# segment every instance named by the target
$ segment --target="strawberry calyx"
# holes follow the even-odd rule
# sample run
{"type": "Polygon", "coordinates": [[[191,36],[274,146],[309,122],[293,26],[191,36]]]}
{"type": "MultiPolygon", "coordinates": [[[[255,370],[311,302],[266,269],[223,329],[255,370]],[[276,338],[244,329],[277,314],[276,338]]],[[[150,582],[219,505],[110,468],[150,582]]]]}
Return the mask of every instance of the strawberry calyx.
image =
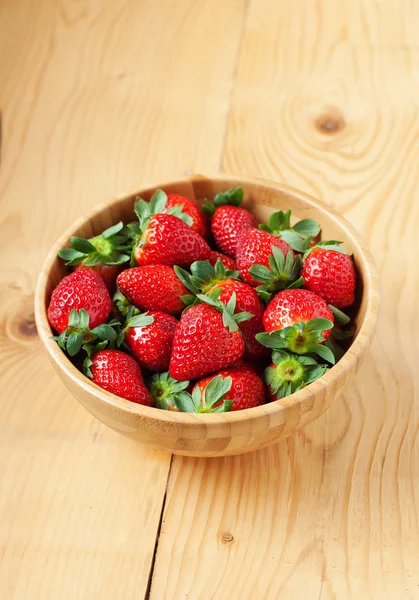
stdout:
{"type": "Polygon", "coordinates": [[[249,312],[242,312],[234,314],[236,303],[236,293],[233,292],[227,304],[225,304],[219,300],[219,296],[222,290],[219,288],[212,291],[207,295],[197,294],[197,297],[200,301],[209,305],[221,313],[222,317],[223,325],[231,332],[239,331],[238,323],[248,320],[255,316],[249,312]]]}
{"type": "Polygon", "coordinates": [[[192,394],[185,393],[181,396],[177,395],[175,398],[175,403],[178,409],[182,412],[211,413],[230,412],[233,404],[231,400],[224,400],[226,394],[230,391],[232,384],[232,380],[231,376],[225,377],[218,375],[211,380],[203,391],[197,384],[193,389],[192,394]]]}
{"type": "Polygon", "coordinates": [[[287,349],[294,353],[299,355],[312,353],[317,355],[331,364],[335,364],[335,358],[333,353],[328,346],[323,345],[324,339],[323,332],[333,329],[333,324],[331,320],[320,318],[316,318],[305,322],[300,322],[276,331],[260,333],[255,336],[257,341],[269,348],[276,350],[287,349]]]}
{"type": "Polygon", "coordinates": [[[226,269],[220,259],[218,258],[214,267],[207,261],[195,261],[190,267],[190,273],[184,269],[174,265],[174,270],[178,278],[192,293],[195,297],[200,293],[207,293],[217,284],[228,279],[238,279],[239,275],[238,271],[226,269]]]}
{"type": "Polygon", "coordinates": [[[256,281],[260,281],[262,285],[257,287],[256,289],[262,299],[266,301],[269,301],[273,293],[277,292],[284,289],[293,289],[303,286],[304,280],[300,275],[302,263],[302,259],[299,254],[293,255],[292,251],[287,251],[286,258],[278,247],[272,245],[272,255],[269,256],[269,267],[259,264],[252,265],[249,269],[249,273],[256,281]]]}
{"type": "Polygon", "coordinates": [[[155,405],[159,408],[165,410],[176,410],[178,403],[188,402],[189,398],[185,398],[185,396],[190,396],[190,394],[184,390],[189,386],[190,381],[178,381],[171,377],[168,372],[154,374],[151,378],[149,390],[155,401],[155,405]]]}
{"type": "Polygon", "coordinates": [[[292,354],[283,350],[275,350],[272,355],[272,365],[266,368],[264,374],[264,379],[270,391],[277,399],[281,399],[301,389],[314,381],[323,375],[328,369],[327,365],[319,364],[313,357],[292,354]]]}
{"type": "Polygon", "coordinates": [[[177,217],[190,226],[193,224],[193,219],[188,215],[182,211],[183,205],[176,205],[166,210],[167,199],[167,195],[163,190],[159,189],[154,193],[149,202],[137,197],[134,206],[134,210],[139,222],[128,223],[127,227],[131,241],[132,250],[131,257],[131,266],[136,265],[135,254],[135,250],[138,245],[142,246],[146,246],[143,236],[149,226],[152,216],[160,213],[170,214],[177,217]]]}
{"type": "Polygon", "coordinates": [[[202,208],[203,212],[209,217],[212,218],[217,208],[225,205],[236,206],[238,207],[242,203],[244,195],[244,191],[241,187],[233,189],[229,189],[224,192],[218,193],[214,198],[212,203],[206,198],[202,208]]]}
{"type": "Polygon", "coordinates": [[[66,265],[73,266],[82,263],[87,267],[92,267],[100,264],[112,266],[120,265],[130,260],[130,255],[124,252],[130,250],[131,246],[127,242],[127,236],[122,231],[124,226],[121,220],[119,223],[103,231],[101,235],[86,239],[74,236],[70,238],[70,242],[71,248],[64,248],[58,252],[58,256],[66,261],[66,265]]]}
{"type": "Polygon", "coordinates": [[[82,348],[89,354],[94,346],[94,342],[102,344],[101,349],[113,344],[117,337],[115,328],[120,325],[118,321],[114,320],[108,323],[102,324],[92,329],[89,328],[89,314],[84,308],[79,311],[74,309],[69,313],[68,326],[59,336],[51,336],[51,339],[55,340],[61,348],[67,352],[72,357],[76,356],[82,348]]]}
{"type": "MultiPolygon", "coordinates": [[[[120,314],[124,317],[126,317],[132,305],[124,295],[118,290],[114,293],[113,300],[120,314]]],[[[139,310],[138,313],[140,312],[139,310]]]]}
{"type": "Polygon", "coordinates": [[[326,250],[330,250],[336,252],[340,252],[338,253],[349,255],[340,245],[344,242],[336,240],[327,240],[325,241],[321,241],[309,248],[305,250],[304,254],[304,258],[306,258],[315,250],[320,248],[326,250]]]}
{"type": "Polygon", "coordinates": [[[291,209],[284,212],[280,210],[273,213],[270,217],[267,225],[263,224],[259,225],[259,229],[281,238],[290,245],[293,250],[303,253],[310,247],[311,240],[319,234],[321,229],[319,224],[315,221],[311,219],[304,219],[299,221],[292,227],[290,222],[291,214],[291,209]]]}

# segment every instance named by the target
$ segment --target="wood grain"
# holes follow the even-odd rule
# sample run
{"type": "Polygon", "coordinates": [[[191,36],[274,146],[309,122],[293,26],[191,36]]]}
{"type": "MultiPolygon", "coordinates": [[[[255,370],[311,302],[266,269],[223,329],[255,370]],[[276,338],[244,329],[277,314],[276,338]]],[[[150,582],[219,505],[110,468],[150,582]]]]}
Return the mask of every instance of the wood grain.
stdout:
{"type": "Polygon", "coordinates": [[[40,348],[33,319],[33,288],[43,260],[51,244],[77,216],[116,193],[139,186],[141,182],[191,170],[217,171],[226,124],[231,80],[240,39],[244,3],[240,0],[216,0],[210,4],[187,0],[154,2],[130,0],[73,2],[45,0],[0,3],[0,106],[3,124],[0,181],[0,352],[1,374],[0,445],[0,597],[7,600],[128,599],[145,597],[171,455],[151,451],[145,445],[135,444],[106,428],[75,403],[53,372],[40,348]],[[210,35],[215,22],[219,36],[210,35]]]}
{"type": "Polygon", "coordinates": [[[419,291],[416,264],[418,255],[419,161],[419,58],[417,40],[419,13],[417,3],[373,2],[321,2],[250,0],[233,96],[222,170],[279,179],[313,194],[342,212],[366,237],[380,268],[383,300],[379,331],[371,352],[349,393],[335,403],[319,420],[277,446],[240,457],[206,460],[174,457],[151,591],[151,600],[205,599],[336,600],[416,600],[419,596],[419,488],[417,365],[419,330],[416,309],[419,291]]]}

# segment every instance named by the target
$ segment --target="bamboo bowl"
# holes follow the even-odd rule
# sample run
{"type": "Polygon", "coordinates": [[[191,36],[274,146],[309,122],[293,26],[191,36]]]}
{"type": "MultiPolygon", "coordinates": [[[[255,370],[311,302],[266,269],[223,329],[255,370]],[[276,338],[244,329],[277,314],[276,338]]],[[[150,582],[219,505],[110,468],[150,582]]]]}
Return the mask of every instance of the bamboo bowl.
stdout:
{"type": "Polygon", "coordinates": [[[274,443],[318,418],[350,382],[368,348],[376,326],[378,309],[378,282],[375,264],[362,239],[348,222],[317,200],[284,185],[262,180],[253,180],[221,176],[213,177],[194,176],[154,186],[147,186],[128,196],[122,196],[98,207],[77,221],[55,244],[48,255],[38,279],[35,298],[35,313],[38,332],[53,365],[65,385],[87,410],[105,424],[131,437],[150,443],[154,448],[178,454],[192,456],[224,456],[248,452],[274,443]],[[222,414],[191,414],[166,411],[135,404],[102,390],[77,370],[55,342],[50,339],[52,332],[48,322],[46,309],[53,289],[67,272],[64,262],[57,258],[58,250],[69,245],[70,236],[91,237],[120,220],[127,222],[133,219],[133,205],[136,195],[148,199],[156,189],[161,188],[169,193],[177,192],[195,199],[200,205],[206,197],[213,198],[216,193],[238,185],[244,189],[244,206],[248,206],[261,221],[266,222],[272,211],[291,208],[294,218],[313,218],[321,224],[323,239],[343,240],[346,249],[353,252],[359,280],[357,295],[356,335],[351,346],[342,359],[325,375],[304,389],[283,400],[246,410],[222,414]]]}

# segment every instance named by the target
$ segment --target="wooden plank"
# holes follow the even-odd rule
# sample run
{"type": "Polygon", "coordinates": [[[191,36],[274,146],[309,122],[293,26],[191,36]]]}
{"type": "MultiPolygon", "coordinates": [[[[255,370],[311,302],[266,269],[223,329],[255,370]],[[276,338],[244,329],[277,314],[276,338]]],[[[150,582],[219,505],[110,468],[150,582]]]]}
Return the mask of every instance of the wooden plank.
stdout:
{"type": "Polygon", "coordinates": [[[324,416],[283,443],[257,453],[220,460],[174,459],[151,592],[151,599],[276,600],[417,599],[419,593],[418,432],[417,363],[419,331],[416,309],[419,290],[415,264],[418,257],[419,161],[419,56],[416,37],[419,25],[418,4],[327,0],[322,2],[251,0],[234,91],[223,165],[225,171],[274,178],[308,191],[339,209],[366,237],[380,267],[383,300],[379,332],[361,373],[343,399],[336,401],[324,416]]]}
{"type": "Polygon", "coordinates": [[[242,0],[217,0],[199,5],[193,0],[125,1],[52,2],[3,2],[0,9],[0,104],[3,120],[3,142],[0,187],[0,315],[1,402],[0,407],[0,598],[17,600],[115,599],[143,598],[146,590],[171,457],[128,440],[98,423],[72,399],[52,370],[39,346],[33,321],[33,287],[47,249],[73,219],[114,194],[139,187],[145,180],[162,179],[189,171],[212,171],[217,169],[225,131],[231,79],[237,55],[243,12],[242,0]]]}

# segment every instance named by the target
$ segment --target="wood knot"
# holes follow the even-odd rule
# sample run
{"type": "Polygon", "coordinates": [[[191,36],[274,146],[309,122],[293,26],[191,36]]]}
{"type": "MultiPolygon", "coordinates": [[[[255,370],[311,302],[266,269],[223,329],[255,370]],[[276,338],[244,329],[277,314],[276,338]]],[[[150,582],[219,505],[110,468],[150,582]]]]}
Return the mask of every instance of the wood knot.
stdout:
{"type": "Polygon", "coordinates": [[[37,330],[34,316],[33,312],[27,316],[22,319],[18,325],[19,332],[24,337],[31,338],[37,336],[37,330]]]}
{"type": "Polygon", "coordinates": [[[321,115],[316,119],[315,124],[316,127],[319,132],[328,135],[333,135],[338,133],[344,129],[346,125],[345,121],[342,115],[339,111],[329,111],[321,115]]]}
{"type": "Polygon", "coordinates": [[[228,544],[232,542],[233,542],[234,538],[232,534],[228,533],[224,533],[221,539],[221,540],[224,544],[228,544]]]}

